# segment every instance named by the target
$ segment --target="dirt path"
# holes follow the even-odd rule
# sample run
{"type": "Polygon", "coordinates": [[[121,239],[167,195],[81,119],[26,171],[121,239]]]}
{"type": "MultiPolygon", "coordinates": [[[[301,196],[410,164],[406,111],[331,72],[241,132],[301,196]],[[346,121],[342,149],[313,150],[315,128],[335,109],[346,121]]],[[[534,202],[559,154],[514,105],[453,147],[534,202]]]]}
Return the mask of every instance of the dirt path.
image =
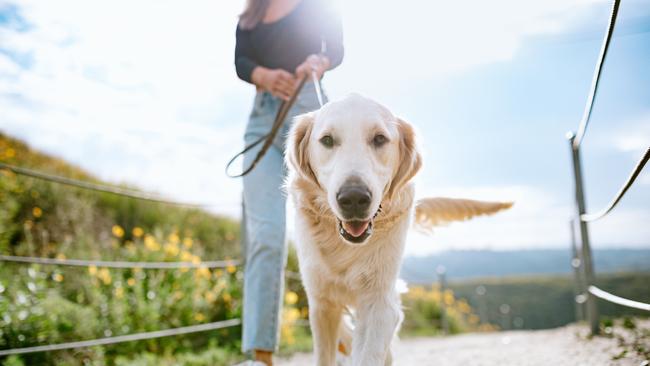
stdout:
{"type": "MultiPolygon", "coordinates": [[[[395,347],[395,365],[401,366],[420,365],[451,366],[498,366],[505,365],[528,366],[590,366],[609,365],[616,366],[640,366],[644,360],[631,355],[615,361],[611,357],[618,354],[623,350],[618,347],[615,339],[599,337],[586,341],[587,328],[573,325],[557,329],[537,331],[515,331],[496,333],[481,333],[435,338],[421,338],[401,340],[395,347]]],[[[301,366],[314,365],[312,355],[300,354],[290,359],[279,361],[278,366],[301,366]]]]}

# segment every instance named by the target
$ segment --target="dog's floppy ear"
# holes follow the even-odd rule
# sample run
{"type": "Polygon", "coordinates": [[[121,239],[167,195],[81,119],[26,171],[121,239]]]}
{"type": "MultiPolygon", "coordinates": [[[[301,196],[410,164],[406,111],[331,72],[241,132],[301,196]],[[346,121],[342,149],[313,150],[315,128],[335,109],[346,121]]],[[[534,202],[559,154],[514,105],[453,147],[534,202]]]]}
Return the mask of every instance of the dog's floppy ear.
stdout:
{"type": "Polygon", "coordinates": [[[400,157],[397,169],[390,183],[388,191],[388,197],[393,197],[394,194],[414,177],[421,167],[422,163],[422,159],[415,142],[415,132],[412,126],[407,122],[398,118],[397,121],[397,126],[399,133],[399,151],[400,157]]]}
{"type": "Polygon", "coordinates": [[[305,178],[316,182],[316,177],[310,165],[309,161],[308,146],[315,117],[315,112],[305,113],[294,118],[294,121],[287,140],[287,147],[286,152],[289,165],[301,176],[305,178]]]}

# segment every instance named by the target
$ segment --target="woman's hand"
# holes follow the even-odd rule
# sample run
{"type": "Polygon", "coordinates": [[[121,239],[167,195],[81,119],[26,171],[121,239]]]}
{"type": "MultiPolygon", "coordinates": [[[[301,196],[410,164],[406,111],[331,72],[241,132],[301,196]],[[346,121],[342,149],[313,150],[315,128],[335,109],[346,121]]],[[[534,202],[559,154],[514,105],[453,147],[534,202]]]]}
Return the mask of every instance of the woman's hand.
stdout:
{"type": "Polygon", "coordinates": [[[316,76],[319,80],[323,76],[324,72],[329,68],[330,64],[328,58],[324,56],[320,55],[313,54],[308,56],[304,62],[296,68],[295,72],[298,79],[304,76],[310,79],[312,70],[316,72],[316,76]]]}
{"type": "Polygon", "coordinates": [[[296,85],[296,79],[294,75],[282,69],[270,69],[259,66],[253,70],[251,77],[254,84],[260,88],[271,93],[273,95],[284,100],[289,100],[292,94],[294,93],[296,85]]]}

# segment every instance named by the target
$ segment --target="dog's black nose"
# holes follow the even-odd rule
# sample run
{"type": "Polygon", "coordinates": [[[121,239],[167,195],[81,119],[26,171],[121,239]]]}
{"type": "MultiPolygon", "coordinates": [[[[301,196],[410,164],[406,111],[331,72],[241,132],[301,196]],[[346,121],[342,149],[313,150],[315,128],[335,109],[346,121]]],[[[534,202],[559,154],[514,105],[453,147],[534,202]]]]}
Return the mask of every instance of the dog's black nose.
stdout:
{"type": "Polygon", "coordinates": [[[367,212],[371,202],[371,194],[367,187],[356,184],[354,185],[345,185],[341,188],[336,197],[338,205],[346,219],[364,219],[369,214],[367,212]]]}

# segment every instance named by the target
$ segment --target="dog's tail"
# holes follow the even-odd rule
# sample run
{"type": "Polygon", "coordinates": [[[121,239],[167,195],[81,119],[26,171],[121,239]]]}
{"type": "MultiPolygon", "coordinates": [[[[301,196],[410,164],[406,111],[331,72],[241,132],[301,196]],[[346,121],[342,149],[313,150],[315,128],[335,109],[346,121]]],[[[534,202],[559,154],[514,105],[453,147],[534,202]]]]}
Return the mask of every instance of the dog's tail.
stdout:
{"type": "Polygon", "coordinates": [[[465,199],[460,199],[441,197],[419,199],[416,204],[415,215],[415,223],[417,228],[427,231],[431,231],[436,226],[440,226],[455,221],[464,221],[472,218],[476,216],[486,215],[490,215],[512,207],[513,202],[490,202],[465,199]]]}

